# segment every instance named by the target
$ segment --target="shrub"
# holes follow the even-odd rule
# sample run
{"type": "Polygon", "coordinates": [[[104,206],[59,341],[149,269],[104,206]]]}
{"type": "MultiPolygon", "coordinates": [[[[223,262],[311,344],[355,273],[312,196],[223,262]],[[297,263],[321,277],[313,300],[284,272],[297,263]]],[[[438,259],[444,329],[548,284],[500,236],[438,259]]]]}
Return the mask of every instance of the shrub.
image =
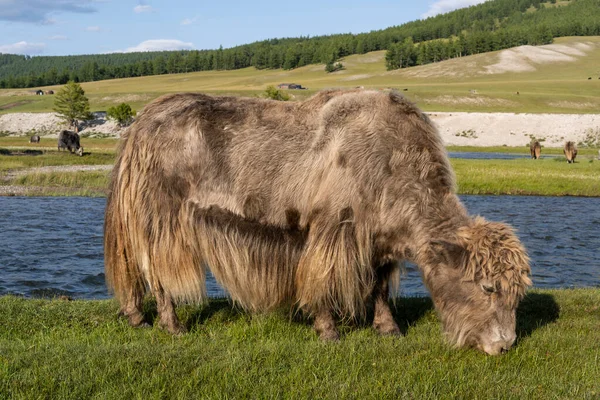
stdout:
{"type": "Polygon", "coordinates": [[[329,73],[344,69],[344,67],[342,63],[338,62],[334,64],[334,63],[330,61],[330,62],[327,63],[325,67],[325,71],[329,73]]]}
{"type": "Polygon", "coordinates": [[[118,122],[119,126],[123,127],[129,125],[133,120],[133,118],[136,112],[132,109],[130,105],[126,103],[122,103],[117,106],[110,107],[107,111],[107,117],[114,120],[118,122]]]}
{"type": "Polygon", "coordinates": [[[265,97],[270,99],[282,101],[287,101],[291,98],[290,97],[287,93],[283,92],[280,90],[271,85],[266,88],[265,93],[265,97]]]}

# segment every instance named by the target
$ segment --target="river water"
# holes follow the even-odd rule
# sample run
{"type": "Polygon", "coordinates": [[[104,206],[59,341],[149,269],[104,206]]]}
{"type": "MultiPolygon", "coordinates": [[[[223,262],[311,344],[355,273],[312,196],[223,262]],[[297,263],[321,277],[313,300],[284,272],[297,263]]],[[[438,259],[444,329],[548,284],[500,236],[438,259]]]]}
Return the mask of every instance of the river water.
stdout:
{"type": "MultiPolygon", "coordinates": [[[[0,295],[15,294],[30,297],[50,297],[64,294],[79,299],[100,299],[109,297],[104,281],[103,264],[103,220],[105,199],[77,197],[0,197],[0,295]]],[[[600,286],[600,198],[517,196],[461,196],[462,200],[471,214],[484,216],[488,219],[508,222],[516,228],[531,257],[534,286],[540,288],[555,288],[600,286]]],[[[401,294],[405,296],[428,295],[414,266],[409,265],[401,285],[401,294]]],[[[210,297],[221,297],[225,294],[210,276],[207,285],[210,297]]]]}

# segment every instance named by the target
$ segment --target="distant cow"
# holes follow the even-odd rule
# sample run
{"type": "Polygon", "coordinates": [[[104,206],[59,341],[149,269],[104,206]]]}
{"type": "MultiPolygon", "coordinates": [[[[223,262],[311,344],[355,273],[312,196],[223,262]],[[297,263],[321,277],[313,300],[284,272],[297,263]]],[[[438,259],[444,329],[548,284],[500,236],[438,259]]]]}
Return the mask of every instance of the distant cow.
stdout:
{"type": "Polygon", "coordinates": [[[74,152],[80,156],[84,155],[83,154],[83,147],[80,146],[80,139],[79,135],[75,132],[70,131],[64,130],[60,132],[58,139],[58,150],[64,149],[68,149],[72,153],[74,152]]]}
{"type": "Polygon", "coordinates": [[[32,143],[39,143],[40,141],[40,136],[38,135],[33,135],[32,137],[31,135],[29,142],[32,143]]]}
{"type": "Polygon", "coordinates": [[[563,151],[568,163],[574,163],[578,151],[575,142],[571,141],[567,141],[565,144],[563,151]]]}
{"type": "Polygon", "coordinates": [[[541,146],[539,141],[532,141],[530,144],[530,150],[531,158],[535,159],[539,159],[541,154],[541,146]]]}

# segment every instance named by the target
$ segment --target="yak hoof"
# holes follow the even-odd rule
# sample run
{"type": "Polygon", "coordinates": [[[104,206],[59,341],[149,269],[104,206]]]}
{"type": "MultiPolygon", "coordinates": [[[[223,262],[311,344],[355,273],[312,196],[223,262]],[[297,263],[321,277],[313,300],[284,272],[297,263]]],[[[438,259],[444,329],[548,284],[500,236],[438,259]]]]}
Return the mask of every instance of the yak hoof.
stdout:
{"type": "Polygon", "coordinates": [[[122,310],[118,312],[118,317],[125,318],[127,319],[129,325],[136,328],[141,327],[139,328],[149,327],[150,325],[146,322],[144,317],[142,313],[140,312],[128,313],[122,310]]]}
{"type": "Polygon", "coordinates": [[[319,332],[319,338],[321,341],[328,342],[334,342],[339,341],[340,337],[340,336],[337,330],[329,330],[325,331],[319,332]]]}
{"type": "Polygon", "coordinates": [[[188,332],[187,328],[182,324],[180,323],[176,323],[162,324],[162,323],[158,325],[164,330],[173,335],[178,336],[182,335],[188,332]]]}
{"type": "Polygon", "coordinates": [[[396,323],[393,324],[387,324],[375,325],[374,327],[381,336],[402,336],[402,333],[396,323]]]}

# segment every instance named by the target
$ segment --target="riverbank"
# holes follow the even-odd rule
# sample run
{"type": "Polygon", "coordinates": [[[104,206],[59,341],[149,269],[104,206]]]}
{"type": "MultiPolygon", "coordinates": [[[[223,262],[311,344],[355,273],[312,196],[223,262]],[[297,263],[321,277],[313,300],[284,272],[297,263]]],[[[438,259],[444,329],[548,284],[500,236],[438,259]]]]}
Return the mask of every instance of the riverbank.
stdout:
{"type": "MultiPolygon", "coordinates": [[[[0,297],[0,393],[9,398],[207,398],[563,398],[597,398],[600,394],[600,350],[597,345],[600,340],[600,289],[531,290],[518,309],[518,343],[508,354],[492,358],[476,351],[451,349],[443,340],[440,325],[429,298],[399,298],[394,312],[404,337],[379,337],[371,327],[343,325],[340,343],[320,343],[308,323],[283,311],[253,316],[234,308],[225,300],[211,300],[206,306],[180,306],[176,312],[191,332],[175,338],[156,328],[133,329],[117,317],[118,306],[115,301],[28,300],[9,296],[0,297]]],[[[150,318],[156,315],[154,302],[146,301],[145,311],[150,318]]]]}
{"type": "MultiPolygon", "coordinates": [[[[600,162],[592,157],[581,156],[575,164],[567,164],[562,157],[549,157],[541,160],[521,159],[508,160],[492,159],[485,160],[451,159],[451,163],[457,176],[458,194],[527,195],[558,196],[577,196],[600,197],[600,162]]],[[[0,195],[9,196],[80,196],[101,197],[106,195],[112,165],[71,165],[59,167],[37,167],[3,171],[0,167],[0,195]]]]}

